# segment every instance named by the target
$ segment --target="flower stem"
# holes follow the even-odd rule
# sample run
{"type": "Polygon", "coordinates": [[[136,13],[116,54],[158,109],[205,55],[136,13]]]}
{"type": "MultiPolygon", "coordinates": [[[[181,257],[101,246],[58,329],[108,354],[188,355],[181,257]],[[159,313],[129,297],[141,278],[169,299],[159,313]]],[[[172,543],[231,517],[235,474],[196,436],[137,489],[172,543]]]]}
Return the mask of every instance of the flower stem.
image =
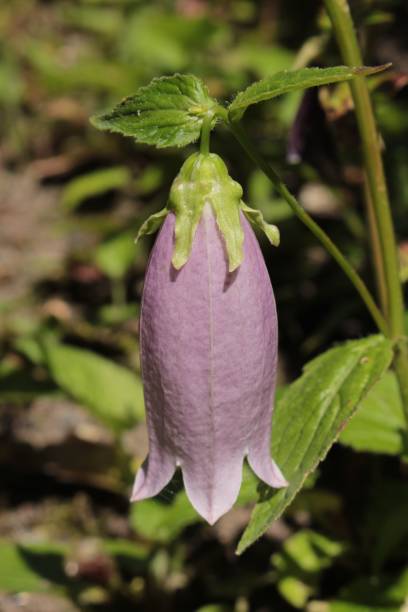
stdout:
{"type": "MultiPolygon", "coordinates": [[[[384,277],[387,291],[387,311],[386,315],[390,337],[397,341],[404,336],[405,331],[403,294],[399,274],[396,240],[381,153],[380,141],[368,87],[364,77],[357,77],[350,82],[358,128],[360,133],[365,170],[367,177],[369,197],[366,201],[368,207],[372,207],[372,215],[381,251],[381,258],[374,260],[378,280],[384,277]]],[[[325,5],[333,26],[334,31],[344,62],[351,66],[361,66],[363,61],[352,18],[347,0],[325,0],[325,5]]],[[[403,403],[405,416],[408,428],[408,351],[402,340],[395,355],[394,366],[398,380],[403,403]]]]}
{"type": "Polygon", "coordinates": [[[209,113],[204,117],[201,130],[200,151],[201,154],[208,155],[210,148],[210,134],[212,127],[213,113],[209,113]]]}
{"type": "Polygon", "coordinates": [[[259,153],[256,147],[252,144],[243,128],[240,124],[230,122],[229,125],[234,135],[248,155],[270,180],[279,194],[285,199],[296,215],[308,228],[323,245],[332,256],[351,281],[366,305],[380,331],[385,334],[387,333],[387,327],[386,322],[364,282],[356,271],[347,260],[330,238],[324,231],[309,215],[290,192],[275,171],[259,153]]]}
{"type": "Polygon", "coordinates": [[[363,183],[364,187],[364,196],[366,203],[368,227],[369,229],[369,240],[371,249],[374,275],[376,280],[377,288],[377,293],[384,316],[388,317],[388,294],[384,268],[382,257],[382,252],[379,234],[376,223],[370,190],[366,174],[365,174],[363,183]]]}

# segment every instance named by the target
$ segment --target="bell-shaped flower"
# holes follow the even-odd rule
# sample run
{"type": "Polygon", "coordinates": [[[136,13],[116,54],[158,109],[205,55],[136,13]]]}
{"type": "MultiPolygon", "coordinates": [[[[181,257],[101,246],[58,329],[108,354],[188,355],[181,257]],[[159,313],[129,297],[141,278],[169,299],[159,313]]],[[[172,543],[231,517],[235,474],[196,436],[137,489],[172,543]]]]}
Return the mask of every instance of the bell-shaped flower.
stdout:
{"type": "Polygon", "coordinates": [[[275,245],[279,240],[278,229],[264,223],[260,213],[243,204],[241,186],[229,177],[225,164],[217,155],[195,154],[187,160],[173,184],[167,209],[151,217],[142,228],[141,233],[151,233],[166,217],[151,254],[144,285],[141,320],[141,359],[149,437],[149,455],[137,474],[132,496],[132,502],[157,495],[171,479],[177,466],[181,468],[187,494],[194,508],[211,524],[232,507],[238,495],[242,477],[242,466],[245,456],[258,477],[272,487],[283,487],[288,484],[270,455],[270,438],[277,365],[277,315],[272,287],[259,245],[247,218],[262,228],[275,245]]]}

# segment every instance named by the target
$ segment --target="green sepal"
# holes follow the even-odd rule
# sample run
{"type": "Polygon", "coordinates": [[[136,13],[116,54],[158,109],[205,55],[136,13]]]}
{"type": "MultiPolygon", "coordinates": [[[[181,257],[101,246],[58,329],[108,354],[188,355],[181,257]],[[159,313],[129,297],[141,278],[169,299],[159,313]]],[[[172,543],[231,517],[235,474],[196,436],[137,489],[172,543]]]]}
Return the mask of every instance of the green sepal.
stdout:
{"type": "Polygon", "coordinates": [[[141,237],[155,233],[161,226],[165,219],[169,211],[167,206],[156,213],[153,214],[146,219],[141,226],[138,231],[137,235],[135,239],[135,243],[137,243],[141,237]]]}
{"type": "Polygon", "coordinates": [[[194,170],[199,154],[194,154],[187,159],[173,183],[170,193],[168,205],[170,210],[174,212],[176,218],[175,225],[175,243],[172,260],[172,264],[177,271],[186,263],[190,255],[195,234],[201,216],[205,201],[202,193],[200,193],[201,184],[194,176],[194,170]]]}
{"type": "Polygon", "coordinates": [[[241,264],[243,256],[243,241],[244,237],[239,215],[240,200],[242,196],[242,187],[229,176],[228,171],[223,161],[218,155],[196,153],[189,157],[182,167],[172,186],[169,199],[168,208],[176,215],[175,234],[175,244],[172,261],[174,267],[179,270],[187,261],[190,255],[194,238],[205,204],[209,204],[212,208],[220,231],[224,239],[229,263],[229,271],[233,271],[241,264]]]}
{"type": "Polygon", "coordinates": [[[247,205],[241,200],[241,208],[247,218],[253,227],[257,228],[265,234],[269,241],[273,246],[279,246],[280,242],[280,233],[278,227],[275,225],[267,223],[264,219],[261,211],[252,208],[247,205]]]}
{"type": "MultiPolygon", "coordinates": [[[[244,230],[242,229],[241,220],[239,214],[239,206],[236,205],[235,196],[225,201],[218,197],[214,199],[213,206],[218,227],[225,240],[225,245],[228,255],[228,271],[232,272],[237,269],[241,265],[244,255],[244,230]]],[[[238,184],[230,178],[232,183],[238,184]]]]}

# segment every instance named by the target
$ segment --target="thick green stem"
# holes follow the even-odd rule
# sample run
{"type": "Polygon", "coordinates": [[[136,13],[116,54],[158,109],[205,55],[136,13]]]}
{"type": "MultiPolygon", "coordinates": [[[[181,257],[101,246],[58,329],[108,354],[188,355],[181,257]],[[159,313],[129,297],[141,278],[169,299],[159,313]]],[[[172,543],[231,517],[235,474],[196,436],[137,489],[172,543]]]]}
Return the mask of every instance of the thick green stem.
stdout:
{"type": "MultiPolygon", "coordinates": [[[[357,77],[350,82],[357,122],[362,144],[363,156],[370,197],[367,201],[367,206],[372,205],[372,215],[375,223],[381,249],[381,260],[382,272],[377,266],[377,277],[384,275],[387,291],[387,316],[389,336],[396,341],[405,334],[403,293],[399,275],[396,241],[381,153],[381,144],[377,128],[369,91],[364,77],[357,77]]],[[[332,23],[344,62],[351,66],[362,66],[363,60],[347,0],[325,0],[325,5],[332,23]]],[[[408,350],[400,345],[395,358],[395,369],[398,379],[406,420],[408,425],[408,350]]]]}
{"type": "Polygon", "coordinates": [[[364,282],[330,238],[324,231],[309,215],[290,192],[277,174],[264,158],[260,155],[257,149],[250,141],[241,125],[234,123],[229,123],[230,127],[234,135],[249,156],[271,181],[280,195],[284,198],[297,216],[324,246],[343,270],[355,287],[366,305],[380,331],[387,334],[387,328],[385,320],[364,282]]]}

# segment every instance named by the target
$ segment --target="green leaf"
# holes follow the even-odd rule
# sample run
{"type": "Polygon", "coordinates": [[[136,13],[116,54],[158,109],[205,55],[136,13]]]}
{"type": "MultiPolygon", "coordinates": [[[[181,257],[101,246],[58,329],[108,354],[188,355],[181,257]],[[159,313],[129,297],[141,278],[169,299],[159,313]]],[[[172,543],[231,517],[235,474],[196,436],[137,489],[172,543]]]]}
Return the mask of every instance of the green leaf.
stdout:
{"type": "Polygon", "coordinates": [[[391,341],[378,335],[350,342],[332,349],[307,364],[301,377],[289,386],[278,403],[273,420],[272,447],[272,455],[290,484],[286,489],[273,490],[265,486],[262,488],[261,495],[238,547],[238,554],[242,552],[261,536],[271,522],[280,516],[302,486],[306,478],[324,458],[347,421],[354,413],[364,396],[388,368],[393,356],[391,341]]]}
{"type": "Polygon", "coordinates": [[[166,543],[170,542],[177,538],[184,528],[190,525],[198,522],[202,522],[202,518],[195,511],[187,497],[185,491],[180,491],[169,504],[157,499],[150,499],[133,504],[131,510],[131,522],[135,531],[149,539],[159,542],[166,543]]]}
{"type": "Polygon", "coordinates": [[[144,408],[142,384],[137,374],[102,357],[90,351],[50,341],[44,343],[46,362],[52,376],[59,386],[77,401],[85,406],[95,415],[112,428],[119,430],[143,419],[144,415],[144,408]]]}
{"type": "Polygon", "coordinates": [[[49,590],[53,584],[63,584],[68,582],[63,566],[63,557],[65,549],[59,545],[50,543],[44,544],[19,545],[13,542],[5,540],[0,540],[0,591],[11,592],[41,592],[49,590]]]}
{"type": "Polygon", "coordinates": [[[357,413],[342,433],[339,439],[341,443],[354,449],[360,451],[389,454],[393,455],[408,454],[408,441],[405,429],[405,422],[402,404],[397,381],[394,372],[389,371],[378,381],[363,401],[357,413]]]}
{"type": "Polygon", "coordinates": [[[115,132],[134,137],[137,142],[153,145],[159,148],[171,146],[181,147],[195,141],[199,138],[203,119],[207,114],[215,112],[216,102],[209,96],[206,86],[196,76],[176,74],[172,76],[153,79],[149,85],[141,88],[133,95],[126,98],[111,111],[91,118],[92,124],[99,129],[115,132]]]}
{"type": "Polygon", "coordinates": [[[264,219],[261,211],[252,208],[248,206],[243,202],[241,202],[241,207],[245,215],[250,222],[253,226],[261,231],[265,234],[269,241],[273,246],[279,246],[280,240],[280,236],[279,229],[275,225],[267,223],[264,219]]]}
{"type": "Polygon", "coordinates": [[[126,186],[129,182],[130,178],[130,174],[127,168],[119,166],[96,171],[77,177],[70,181],[63,191],[62,200],[62,204],[65,210],[72,211],[89,198],[98,196],[112,190],[120,189],[126,186]]]}
{"type": "Polygon", "coordinates": [[[237,94],[235,98],[228,108],[231,120],[235,121],[240,120],[248,107],[254,104],[294,91],[328,84],[351,79],[357,76],[366,76],[383,70],[389,65],[377,67],[352,67],[342,66],[327,68],[306,68],[290,71],[285,70],[277,73],[272,76],[252,84],[245,90],[237,94]]]}
{"type": "Polygon", "coordinates": [[[125,231],[109,238],[98,246],[94,254],[94,261],[103,272],[112,279],[120,279],[124,277],[126,273],[135,261],[137,256],[137,248],[134,241],[134,232],[130,231],[125,231]]]}

